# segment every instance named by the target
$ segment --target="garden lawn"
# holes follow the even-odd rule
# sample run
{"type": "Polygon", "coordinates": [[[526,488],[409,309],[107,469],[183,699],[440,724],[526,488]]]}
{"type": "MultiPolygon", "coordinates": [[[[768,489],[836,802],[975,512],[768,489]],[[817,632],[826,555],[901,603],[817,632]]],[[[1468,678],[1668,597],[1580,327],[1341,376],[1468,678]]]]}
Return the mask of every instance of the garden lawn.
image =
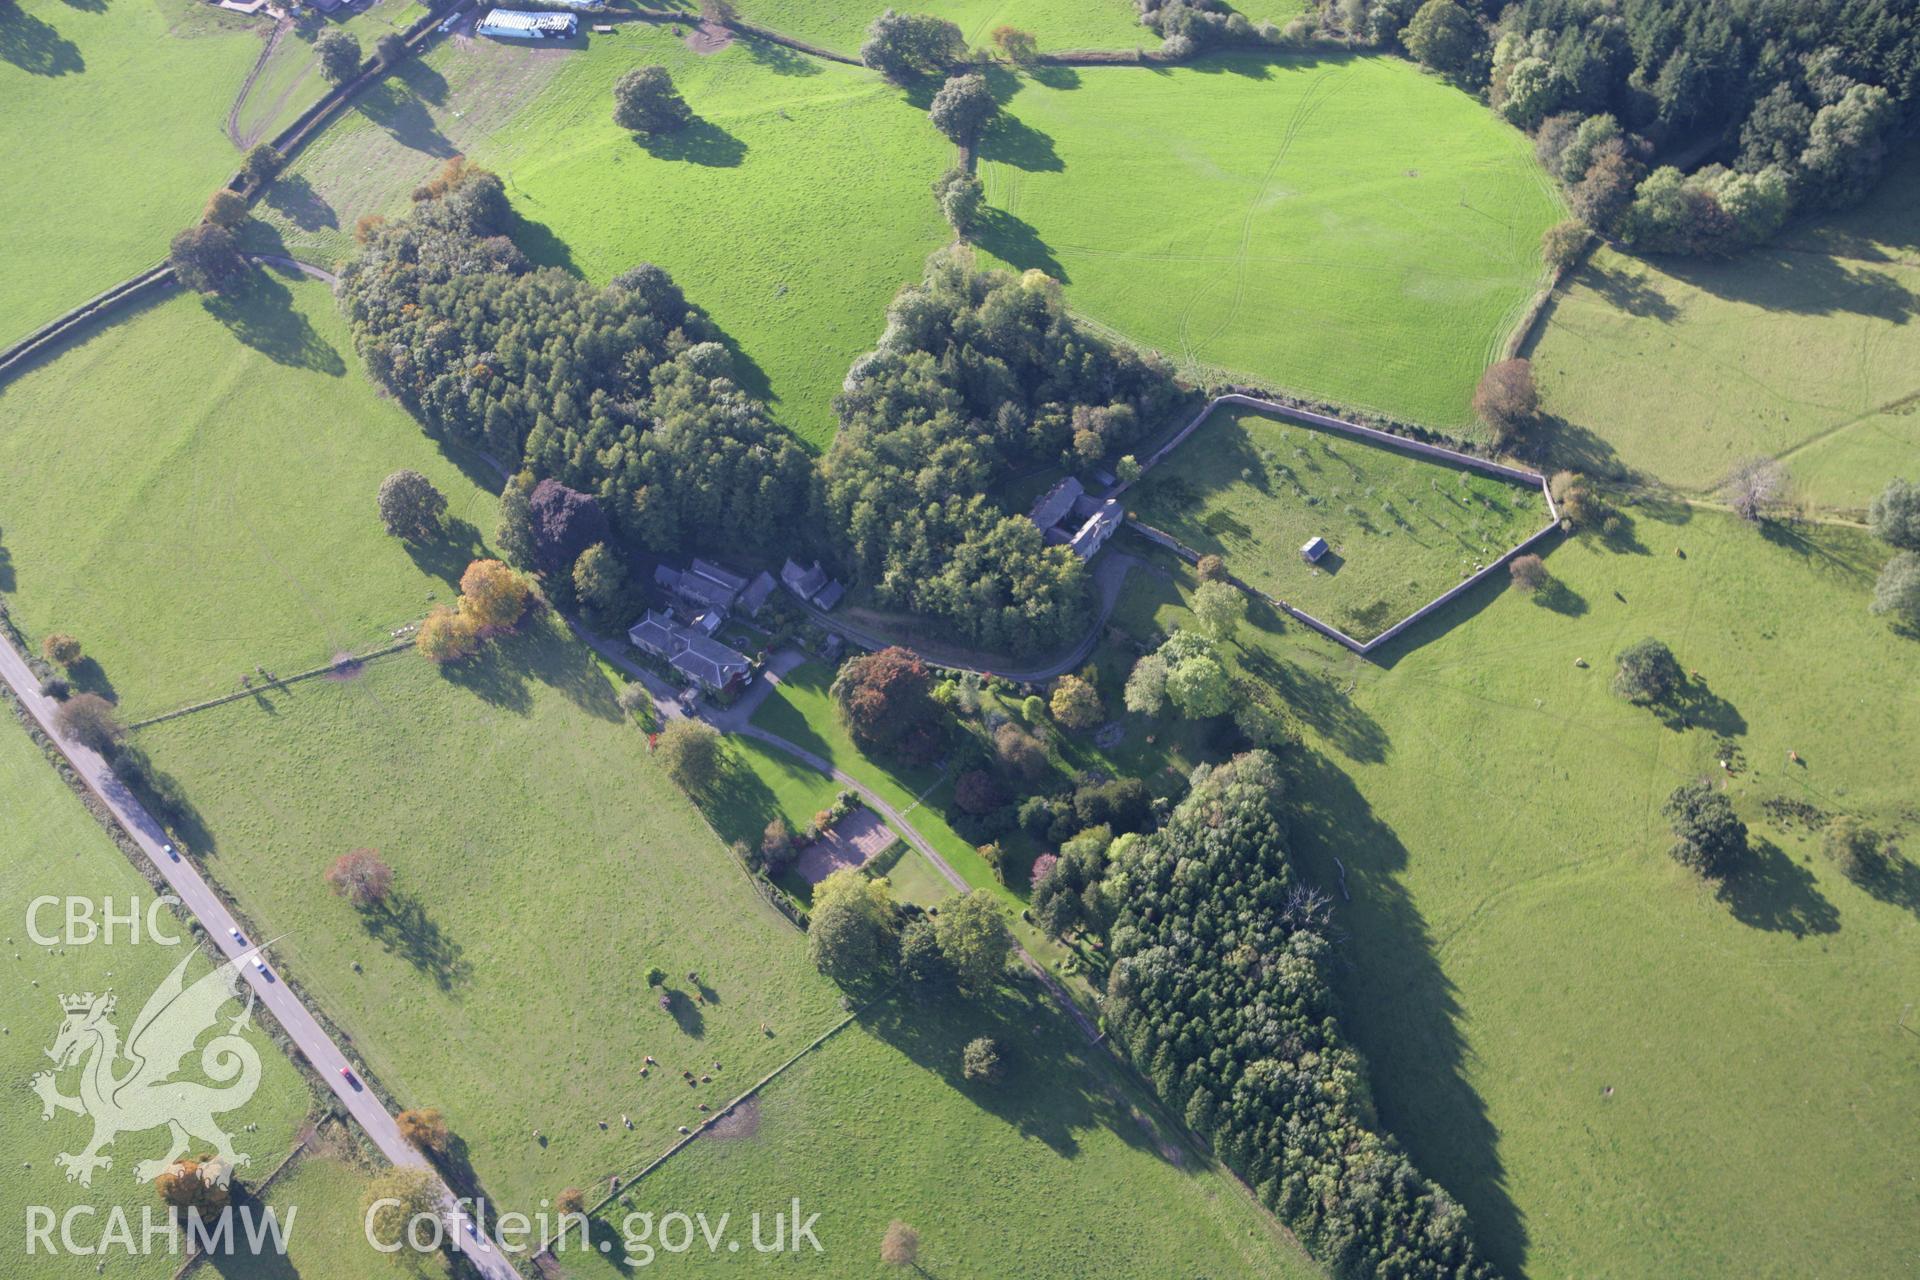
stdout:
{"type": "Polygon", "coordinates": [[[990,128],[979,149],[990,207],[973,239],[989,254],[1018,269],[1037,268],[1066,282],[1068,301],[1085,320],[1174,358],[1189,375],[1229,377],[1316,399],[1368,409],[1456,432],[1470,432],[1472,389],[1543,280],[1538,238],[1563,212],[1525,139],[1471,98],[1398,58],[1229,54],[1170,70],[1094,66],[1020,82],[1002,121],[990,128]]]}
{"type": "MultiPolygon", "coordinates": [[[[930,1276],[1161,1277],[1170,1276],[1309,1277],[1320,1273],[1241,1188],[1210,1166],[1102,1050],[1089,1047],[1025,980],[981,1002],[951,998],[930,1005],[887,999],[766,1087],[733,1137],[703,1136],[608,1210],[605,1238],[617,1238],[629,1213],[705,1212],[710,1223],[726,1212],[749,1258],[751,1213],[763,1214],[762,1240],[771,1240],[771,1216],[798,1196],[804,1217],[817,1211],[820,1253],[803,1246],[782,1268],[812,1276],[875,1276],[880,1238],[891,1220],[904,1220],[921,1233],[920,1266],[930,1276]],[[963,1045],[982,1034],[1001,1043],[1010,1075],[997,1087],[968,1084],[958,1071],[963,1045]]],[[[697,1239],[691,1252],[664,1259],[699,1274],[734,1274],[753,1266],[725,1250],[710,1254],[697,1239]]],[[[581,1280],[630,1274],[614,1265],[575,1254],[567,1270],[581,1280]]],[[[624,1256],[634,1265],[648,1257],[638,1247],[624,1256]]]]}
{"type": "MultiPolygon", "coordinates": [[[[111,1019],[125,1037],[149,995],[191,951],[192,939],[186,924],[163,907],[155,918],[176,944],[154,942],[145,929],[154,893],[68,788],[4,703],[0,711],[0,908],[7,920],[6,979],[0,986],[0,1072],[9,1084],[7,1103],[0,1111],[0,1146],[9,1156],[0,1173],[0,1202],[8,1221],[0,1240],[0,1278],[42,1280],[95,1275],[93,1257],[27,1255],[27,1206],[43,1206],[62,1216],[73,1206],[94,1206],[96,1216],[75,1218],[75,1241],[97,1244],[112,1211],[128,1213],[138,1239],[141,1210],[161,1203],[151,1184],[135,1181],[135,1165],[165,1156],[169,1143],[165,1129],[122,1132],[107,1151],[113,1167],[95,1171],[90,1188],[67,1180],[55,1154],[81,1152],[93,1133],[92,1120],[62,1110],[42,1121],[40,1101],[28,1090],[29,1079],[52,1066],[45,1054],[62,1028],[61,996],[113,989],[120,999],[111,1019]],[[113,939],[48,947],[33,944],[26,933],[30,902],[45,896],[60,900],[36,914],[41,933],[63,934],[63,901],[68,895],[92,901],[95,922],[103,923],[106,899],[122,915],[135,908],[142,922],[137,946],[121,923],[113,939]]],[[[241,1171],[242,1182],[264,1177],[291,1148],[310,1101],[306,1085],[271,1037],[257,1024],[244,1034],[261,1059],[261,1085],[249,1103],[217,1117],[252,1163],[241,1171]]],[[[155,1280],[171,1276],[180,1260],[166,1256],[132,1257],[115,1250],[111,1274],[155,1280]]],[[[180,1078],[213,1085],[191,1054],[180,1078]]],[[[80,1070],[69,1068],[57,1080],[62,1094],[76,1094],[80,1070]]],[[[201,954],[187,969],[189,983],[212,971],[211,960],[201,954]]],[[[236,999],[222,1012],[236,1015],[244,1005],[236,999]]]]}
{"type": "Polygon", "coordinates": [[[117,696],[128,719],[231,691],[260,665],[283,676],[392,641],[391,630],[421,618],[435,597],[445,599],[494,521],[494,498],[469,476],[493,483],[481,463],[462,471],[368,381],[326,285],[261,270],[245,297],[209,301],[181,293],[125,313],[0,390],[0,545],[8,553],[0,590],[33,642],[55,629],[75,634],[92,658],[77,682],[117,696]],[[384,534],[374,506],[380,480],[402,466],[423,471],[449,498],[450,537],[434,547],[412,548],[384,534]]]}
{"type": "MultiPolygon", "coordinates": [[[[1920,871],[1909,861],[1863,889],[1840,876],[1778,803],[1858,816],[1914,846],[1920,723],[1915,647],[1865,611],[1884,549],[1846,527],[1754,531],[1719,513],[1640,507],[1614,544],[1578,538],[1546,556],[1563,589],[1544,604],[1510,591],[1482,590],[1368,664],[1292,626],[1282,635],[1247,633],[1242,668],[1284,690],[1309,727],[1309,751],[1295,754],[1296,838],[1307,874],[1336,897],[1347,1024],[1368,1056],[1381,1118],[1423,1168],[1462,1200],[1492,1258],[1510,1273],[1577,1276],[1618,1270],[1667,1275],[1874,1275],[1900,1273],[1920,1245],[1920,1153],[1907,1138],[1920,1096],[1913,1000],[1920,983],[1920,871]],[[1672,838],[1658,807],[1677,784],[1704,775],[1723,785],[1756,837],[1753,863],[1717,893],[1667,857],[1672,838]],[[1677,728],[1609,693],[1613,653],[1648,634],[1664,640],[1700,682],[1677,728]]],[[[1142,577],[1119,616],[1129,629],[1174,626],[1187,616],[1167,583],[1142,577]]]]}
{"type": "Polygon", "coordinates": [[[171,236],[197,219],[205,200],[236,170],[239,157],[222,132],[226,111],[258,54],[269,25],[194,0],[134,0],[128,3],[70,4],[47,0],[21,0],[0,8],[0,154],[9,157],[9,177],[0,192],[0,346],[12,341],[165,257],[171,236]]]}
{"type": "Polygon", "coordinates": [[[405,1105],[440,1107],[493,1201],[522,1210],[570,1185],[593,1186],[658,1154],[706,1103],[728,1098],[832,1023],[838,995],[809,965],[802,937],[758,896],[733,858],[648,757],[647,738],[615,703],[616,690],[588,649],[551,618],[531,620],[470,664],[443,673],[411,651],[371,663],[351,682],[319,681],[141,730],[138,741],[196,805],[209,867],[264,932],[286,935],[278,948],[290,970],[343,1027],[373,1075],[405,1105]],[[322,873],[342,852],[375,848],[397,873],[390,907],[362,913],[329,891],[322,873]],[[646,977],[654,965],[665,970],[670,1012],[646,977]],[[678,1077],[687,1068],[715,1079],[691,1090],[678,1077]],[[642,1078],[646,1054],[660,1065],[642,1078]]]}
{"type": "Polygon", "coordinates": [[[1715,488],[1742,459],[1764,455],[1784,460],[1799,498],[1816,507],[1860,512],[1892,475],[1920,476],[1920,246],[1911,213],[1920,194],[1920,151],[1908,151],[1905,165],[1857,210],[1795,228],[1783,242],[1723,261],[1640,260],[1601,248],[1553,305],[1531,353],[1548,423],[1545,445],[1559,464],[1601,474],[1617,473],[1698,493],[1715,488]]]}
{"type": "Polygon", "coordinates": [[[1537,489],[1346,436],[1282,421],[1249,409],[1223,406],[1138,486],[1132,511],[1195,550],[1224,557],[1232,574],[1362,640],[1371,639],[1550,523],[1545,497],[1537,489]],[[1332,548],[1317,564],[1306,564],[1300,549],[1316,535],[1332,548]]]}
{"type": "Polygon", "coordinates": [[[919,280],[926,255],[951,238],[928,189],[953,160],[953,148],[899,90],[873,74],[755,41],[740,41],[713,55],[696,55],[667,28],[633,23],[569,49],[506,50],[550,80],[543,90],[497,104],[491,125],[449,124],[448,115],[514,66],[475,75],[476,87],[455,83],[455,67],[475,55],[462,38],[392,85],[392,99],[357,109],[368,119],[324,139],[296,164],[276,229],[288,246],[322,240],[336,259],[351,253],[349,234],[359,216],[403,213],[411,190],[456,149],[502,175],[521,223],[514,237],[537,262],[565,267],[598,284],[645,260],[663,266],[736,346],[741,385],[770,402],[776,418],[816,448],[831,442],[835,421],[830,404],[854,359],[876,343],[889,301],[903,284],[919,280]],[[613,83],[628,69],[649,62],[666,66],[700,120],[679,134],[644,144],[611,121],[613,83]]]}

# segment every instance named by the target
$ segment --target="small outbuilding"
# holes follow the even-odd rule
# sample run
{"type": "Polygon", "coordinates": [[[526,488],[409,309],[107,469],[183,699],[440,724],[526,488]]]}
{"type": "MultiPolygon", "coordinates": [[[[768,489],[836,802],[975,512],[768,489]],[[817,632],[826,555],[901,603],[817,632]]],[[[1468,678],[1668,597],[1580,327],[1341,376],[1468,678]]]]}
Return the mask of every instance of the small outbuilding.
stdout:
{"type": "Polygon", "coordinates": [[[1304,561],[1309,564],[1314,564],[1318,562],[1327,554],[1329,547],[1323,537],[1315,536],[1302,546],[1301,555],[1304,561]]]}
{"type": "Polygon", "coordinates": [[[576,15],[547,12],[534,12],[494,9],[476,25],[475,34],[486,37],[533,40],[568,39],[577,35],[578,21],[576,15]]]}

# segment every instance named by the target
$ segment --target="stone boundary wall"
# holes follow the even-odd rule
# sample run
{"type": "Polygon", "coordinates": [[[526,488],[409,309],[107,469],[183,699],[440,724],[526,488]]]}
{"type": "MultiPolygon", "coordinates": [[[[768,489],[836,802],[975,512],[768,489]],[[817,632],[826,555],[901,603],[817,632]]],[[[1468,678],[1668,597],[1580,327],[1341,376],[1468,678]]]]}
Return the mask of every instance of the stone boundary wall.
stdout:
{"type": "MultiPolygon", "coordinates": [[[[1547,479],[1540,473],[1499,463],[1300,408],[1237,393],[1227,393],[1209,401],[1191,421],[1161,447],[1142,465],[1142,478],[1191,436],[1223,403],[1245,407],[1454,466],[1462,467],[1539,490],[1548,507],[1549,523],[1487,565],[1370,640],[1360,641],[1334,626],[1229,574],[1231,584],[1362,657],[1368,656],[1420,622],[1427,619],[1558,531],[1560,519],[1547,479]]],[[[1128,515],[1126,523],[1134,532],[1196,564],[1201,554],[1167,533],[1128,515]]],[[[1114,497],[1133,486],[1129,483],[1115,487],[1114,497]]]]}

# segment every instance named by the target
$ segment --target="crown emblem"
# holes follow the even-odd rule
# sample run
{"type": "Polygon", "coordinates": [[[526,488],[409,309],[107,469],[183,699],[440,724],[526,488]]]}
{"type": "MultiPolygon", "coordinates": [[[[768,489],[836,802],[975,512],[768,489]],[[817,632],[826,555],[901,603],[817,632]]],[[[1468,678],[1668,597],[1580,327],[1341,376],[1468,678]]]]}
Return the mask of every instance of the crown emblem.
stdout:
{"type": "Polygon", "coordinates": [[[92,991],[77,995],[70,994],[60,997],[61,1006],[65,1012],[72,1014],[89,1012],[97,999],[104,999],[104,1012],[111,1012],[113,1005],[111,994],[104,997],[98,997],[92,991]]]}

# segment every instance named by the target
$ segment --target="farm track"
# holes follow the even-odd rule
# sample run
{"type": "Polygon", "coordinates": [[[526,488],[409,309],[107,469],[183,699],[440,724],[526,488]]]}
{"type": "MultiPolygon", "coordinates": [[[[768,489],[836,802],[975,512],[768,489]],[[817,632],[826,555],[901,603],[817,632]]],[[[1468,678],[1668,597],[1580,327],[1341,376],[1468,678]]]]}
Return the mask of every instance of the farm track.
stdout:
{"type": "Polygon", "coordinates": [[[259,56],[243,81],[229,110],[225,123],[225,134],[237,149],[245,151],[259,141],[259,131],[245,137],[240,134],[239,118],[254,86],[280,42],[292,25],[290,18],[279,19],[269,35],[259,56]]]}

